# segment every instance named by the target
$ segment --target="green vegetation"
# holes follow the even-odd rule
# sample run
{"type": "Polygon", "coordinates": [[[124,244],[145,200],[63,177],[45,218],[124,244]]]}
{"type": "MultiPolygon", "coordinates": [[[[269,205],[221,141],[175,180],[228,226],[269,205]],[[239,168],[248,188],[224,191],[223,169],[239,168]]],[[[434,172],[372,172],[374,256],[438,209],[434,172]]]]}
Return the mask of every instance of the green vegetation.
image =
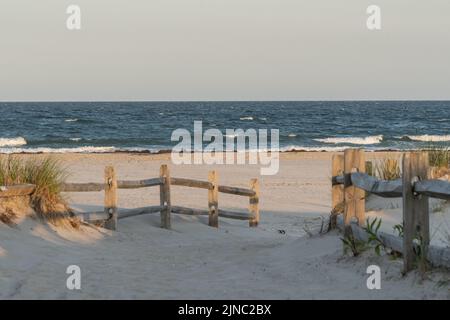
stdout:
{"type": "Polygon", "coordinates": [[[358,256],[364,251],[371,248],[374,248],[374,250],[377,255],[381,255],[381,249],[386,250],[385,246],[381,239],[378,237],[378,233],[381,226],[382,220],[381,218],[376,218],[370,221],[369,217],[366,221],[366,226],[362,228],[364,229],[368,236],[367,241],[363,241],[355,238],[350,229],[346,232],[346,236],[340,240],[344,243],[344,253],[347,254],[350,250],[354,257],[358,256]]]}
{"type": "Polygon", "coordinates": [[[399,224],[398,224],[393,227],[394,231],[396,231],[397,232],[399,237],[403,237],[404,233],[404,230],[403,223],[399,224]]]}
{"type": "Polygon", "coordinates": [[[352,233],[348,233],[344,238],[340,238],[343,243],[344,247],[344,254],[346,254],[350,251],[354,257],[358,257],[361,253],[367,249],[367,243],[363,241],[356,239],[352,233]]]}
{"type": "Polygon", "coordinates": [[[67,176],[65,169],[61,166],[60,162],[51,157],[47,157],[42,159],[35,158],[24,160],[16,156],[11,156],[0,156],[0,185],[5,186],[17,184],[33,184],[37,187],[31,197],[31,204],[36,213],[41,214],[49,214],[56,211],[60,211],[61,207],[67,209],[60,193],[61,185],[65,180],[67,176]]]}
{"type": "Polygon", "coordinates": [[[381,226],[382,220],[381,218],[375,218],[371,223],[368,217],[366,221],[366,225],[363,229],[367,232],[368,236],[368,242],[367,240],[368,245],[373,246],[376,254],[379,255],[381,254],[381,249],[385,249],[385,247],[383,243],[379,237],[378,236],[378,232],[381,226]]]}

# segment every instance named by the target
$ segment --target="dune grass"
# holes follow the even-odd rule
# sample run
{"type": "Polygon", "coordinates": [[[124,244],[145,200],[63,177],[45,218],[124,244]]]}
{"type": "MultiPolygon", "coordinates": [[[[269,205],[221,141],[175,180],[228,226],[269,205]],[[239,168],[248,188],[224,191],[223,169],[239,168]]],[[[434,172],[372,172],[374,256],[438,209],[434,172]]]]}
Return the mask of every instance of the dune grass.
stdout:
{"type": "Polygon", "coordinates": [[[441,168],[447,168],[449,167],[450,159],[450,148],[445,146],[432,146],[426,149],[427,153],[428,151],[429,158],[429,162],[430,166],[441,168]]]}
{"type": "Polygon", "coordinates": [[[5,186],[17,184],[34,184],[36,187],[35,191],[31,196],[31,204],[36,213],[44,215],[53,213],[62,209],[68,211],[66,204],[60,193],[61,189],[61,185],[65,180],[67,176],[67,172],[60,162],[51,157],[41,158],[43,159],[33,158],[25,160],[16,156],[0,156],[0,186],[5,186]]]}
{"type": "Polygon", "coordinates": [[[401,177],[401,173],[399,161],[396,159],[383,159],[374,164],[374,172],[377,177],[383,180],[395,180],[401,177]]]}

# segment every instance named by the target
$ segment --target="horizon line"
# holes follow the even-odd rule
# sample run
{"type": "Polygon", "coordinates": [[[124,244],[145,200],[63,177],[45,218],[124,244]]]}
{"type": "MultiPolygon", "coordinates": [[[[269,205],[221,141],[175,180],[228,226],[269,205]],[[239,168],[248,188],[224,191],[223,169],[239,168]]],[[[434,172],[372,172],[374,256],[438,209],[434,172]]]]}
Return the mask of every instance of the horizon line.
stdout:
{"type": "Polygon", "coordinates": [[[194,100],[196,99],[191,100],[187,99],[188,100],[0,100],[0,103],[93,103],[91,102],[108,103],[112,102],[121,103],[176,103],[199,102],[450,102],[450,99],[311,99],[293,100],[289,99],[285,100],[252,100],[248,99],[238,100],[194,100]]]}

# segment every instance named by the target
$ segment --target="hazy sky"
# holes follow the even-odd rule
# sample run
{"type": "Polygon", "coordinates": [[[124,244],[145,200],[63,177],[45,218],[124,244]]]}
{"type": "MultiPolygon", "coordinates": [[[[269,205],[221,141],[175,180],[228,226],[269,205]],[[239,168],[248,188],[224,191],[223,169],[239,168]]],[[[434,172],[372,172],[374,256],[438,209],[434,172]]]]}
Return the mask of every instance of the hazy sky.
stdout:
{"type": "Polygon", "coordinates": [[[173,0],[0,0],[0,101],[29,100],[281,100],[340,99],[450,99],[450,0],[173,0]],[[82,12],[82,30],[69,32],[66,27],[66,8],[71,4],[80,5],[82,12]],[[366,27],[366,8],[372,3],[382,8],[382,31],[369,31],[366,27]]]}

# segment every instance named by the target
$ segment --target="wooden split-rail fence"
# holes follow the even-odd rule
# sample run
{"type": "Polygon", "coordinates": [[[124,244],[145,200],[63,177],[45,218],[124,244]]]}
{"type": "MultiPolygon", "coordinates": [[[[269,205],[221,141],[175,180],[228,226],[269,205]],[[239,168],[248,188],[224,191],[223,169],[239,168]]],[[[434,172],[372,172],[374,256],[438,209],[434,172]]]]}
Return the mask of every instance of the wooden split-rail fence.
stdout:
{"type": "Polygon", "coordinates": [[[429,179],[430,173],[428,152],[407,152],[403,154],[402,165],[402,178],[395,180],[380,180],[366,173],[366,165],[364,149],[346,149],[343,155],[334,155],[332,159],[332,224],[342,226],[345,233],[351,232],[355,238],[366,241],[368,236],[362,226],[366,223],[365,206],[365,192],[388,198],[403,198],[403,236],[399,237],[381,231],[377,234],[385,246],[403,254],[404,268],[405,272],[413,270],[419,252],[418,244],[423,251],[419,253],[433,265],[450,267],[450,248],[430,246],[429,198],[434,198],[450,200],[450,182],[442,180],[435,180],[429,179]],[[338,217],[336,208],[344,206],[342,218],[338,217]]]}
{"type": "Polygon", "coordinates": [[[218,175],[216,171],[210,171],[208,177],[208,181],[204,181],[189,179],[171,177],[167,165],[162,165],[160,169],[160,177],[135,181],[121,180],[117,180],[116,174],[114,168],[109,166],[105,168],[104,183],[66,183],[62,185],[62,192],[97,192],[104,191],[104,211],[96,212],[76,213],[86,221],[104,221],[104,227],[115,231],[117,227],[117,221],[121,219],[145,214],[160,213],[161,217],[161,228],[171,229],[171,213],[190,215],[205,215],[209,216],[209,226],[214,227],[218,227],[219,223],[219,216],[233,219],[248,220],[250,228],[258,226],[260,217],[259,208],[259,184],[257,179],[250,180],[250,188],[242,188],[219,185],[218,180],[218,175]],[[147,188],[150,187],[159,187],[160,191],[160,205],[132,209],[122,210],[118,210],[118,189],[128,189],[147,188]],[[171,201],[171,186],[181,186],[208,190],[208,210],[202,210],[173,205],[171,201]],[[237,212],[219,209],[219,193],[223,193],[247,197],[249,198],[249,207],[247,213],[237,212]]]}

